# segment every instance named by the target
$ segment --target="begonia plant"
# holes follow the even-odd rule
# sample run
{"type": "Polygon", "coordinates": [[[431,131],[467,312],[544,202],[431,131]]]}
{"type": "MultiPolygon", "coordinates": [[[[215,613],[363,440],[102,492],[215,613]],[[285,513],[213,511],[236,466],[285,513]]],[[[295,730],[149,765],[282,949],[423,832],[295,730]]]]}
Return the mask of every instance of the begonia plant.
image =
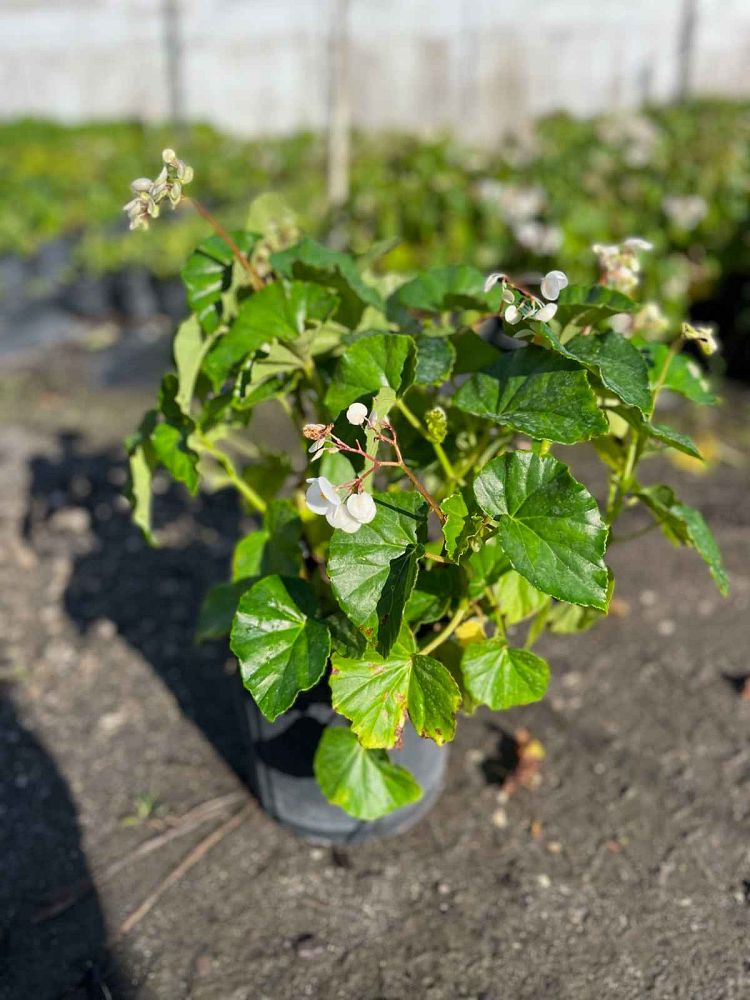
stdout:
{"type": "MultiPolygon", "coordinates": [[[[226,233],[198,203],[192,202],[216,230],[188,259],[182,273],[191,313],[174,336],[174,369],[163,376],[158,399],[128,443],[134,518],[150,539],[151,476],[159,465],[191,491],[232,487],[256,525],[235,543],[230,580],[208,593],[197,628],[201,638],[228,637],[246,688],[267,720],[275,720],[293,706],[300,693],[327,679],[337,720],[324,731],[315,758],[315,773],[324,796],[354,816],[369,821],[420,798],[420,788],[408,771],[388,758],[407,724],[437,745],[453,740],[458,716],[484,705],[497,712],[539,700],[547,690],[551,668],[532,647],[545,630],[576,634],[607,614],[615,583],[605,555],[622,511],[639,506],[670,541],[696,550],[724,594],[729,586],[717,546],[700,512],[680,501],[669,485],[643,485],[637,468],[642,457],[669,448],[699,458],[694,441],[654,416],[659,395],[669,390],[698,405],[715,399],[696,356],[681,351],[690,340],[706,354],[717,347],[710,328],[653,326],[638,301],[641,262],[652,250],[642,238],[595,248],[602,276],[596,285],[573,284],[561,267],[522,281],[462,264],[428,268],[409,278],[372,275],[373,255],[359,259],[299,235],[272,199],[252,208],[249,230],[226,233]],[[589,444],[605,467],[609,487],[601,504],[565,463],[566,446],[589,444]],[[268,434],[270,412],[279,434],[268,434]]],[[[164,200],[180,206],[191,170],[169,149],[158,180],[138,179],[126,209],[133,225],[146,228],[164,200]]]]}

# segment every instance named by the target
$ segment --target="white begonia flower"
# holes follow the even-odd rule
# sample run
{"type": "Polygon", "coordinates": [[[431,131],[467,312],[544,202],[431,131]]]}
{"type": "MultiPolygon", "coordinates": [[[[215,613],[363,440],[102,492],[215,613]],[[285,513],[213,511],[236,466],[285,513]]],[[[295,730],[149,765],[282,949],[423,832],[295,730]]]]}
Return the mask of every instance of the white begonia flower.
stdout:
{"type": "Polygon", "coordinates": [[[517,307],[514,305],[509,305],[504,312],[503,317],[506,322],[512,325],[518,323],[522,318],[517,307]]]}
{"type": "Polygon", "coordinates": [[[541,292],[544,297],[549,300],[557,300],[561,290],[568,286],[568,277],[562,270],[552,270],[545,275],[541,283],[541,292]]]}
{"type": "Polygon", "coordinates": [[[339,501],[336,505],[331,505],[325,515],[328,522],[333,528],[338,529],[351,534],[355,533],[361,526],[361,522],[352,517],[344,504],[339,501]]]}
{"type": "Polygon", "coordinates": [[[347,419],[351,425],[361,426],[367,418],[368,414],[368,410],[366,406],[359,402],[354,402],[348,408],[346,414],[347,419]]]}
{"type": "Polygon", "coordinates": [[[350,515],[361,524],[365,524],[371,522],[376,515],[377,509],[374,501],[371,495],[365,491],[357,494],[353,494],[347,499],[346,504],[347,510],[350,515]]]}
{"type": "Polygon", "coordinates": [[[504,274],[500,272],[492,272],[485,280],[483,288],[484,293],[488,293],[497,283],[505,278],[504,274]]]}
{"type": "Polygon", "coordinates": [[[506,287],[503,291],[502,296],[502,301],[507,304],[513,304],[515,300],[514,292],[509,288],[506,287]]]}
{"type": "Polygon", "coordinates": [[[696,227],[703,219],[708,211],[708,203],[699,195],[674,195],[663,198],[662,207],[665,213],[672,222],[680,228],[690,230],[696,227]]]}
{"type": "Polygon", "coordinates": [[[556,303],[550,302],[541,307],[531,318],[539,322],[545,323],[552,319],[556,313],[558,307],[556,303]]]}
{"type": "Polygon", "coordinates": [[[306,480],[310,485],[306,493],[305,501],[308,508],[314,513],[321,515],[327,515],[330,508],[342,504],[333,484],[325,477],[317,477],[306,480]]]}
{"type": "Polygon", "coordinates": [[[624,335],[631,329],[632,323],[632,317],[627,313],[619,313],[610,317],[610,327],[616,332],[624,335]]]}
{"type": "Polygon", "coordinates": [[[630,250],[653,251],[653,243],[640,237],[629,237],[624,241],[623,246],[630,250]]]}

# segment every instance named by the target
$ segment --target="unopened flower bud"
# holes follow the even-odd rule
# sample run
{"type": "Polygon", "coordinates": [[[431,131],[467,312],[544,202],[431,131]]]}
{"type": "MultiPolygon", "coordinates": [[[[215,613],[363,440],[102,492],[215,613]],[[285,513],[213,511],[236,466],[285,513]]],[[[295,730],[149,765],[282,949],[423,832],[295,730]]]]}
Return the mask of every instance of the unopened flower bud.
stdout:
{"type": "Polygon", "coordinates": [[[425,421],[428,435],[431,441],[435,443],[440,444],[444,441],[447,435],[447,415],[445,410],[441,406],[436,406],[425,413],[425,421]]]}

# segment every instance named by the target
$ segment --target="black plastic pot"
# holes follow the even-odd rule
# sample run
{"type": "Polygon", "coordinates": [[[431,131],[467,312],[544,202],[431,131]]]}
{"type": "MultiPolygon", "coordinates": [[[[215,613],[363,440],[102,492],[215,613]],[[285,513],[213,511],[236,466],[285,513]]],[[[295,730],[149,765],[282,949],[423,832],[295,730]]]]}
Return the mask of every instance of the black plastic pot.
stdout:
{"type": "Polygon", "coordinates": [[[412,826],[429,811],[436,801],[443,787],[448,750],[418,736],[410,724],[405,725],[402,749],[389,751],[391,760],[405,767],[412,773],[423,789],[422,800],[372,822],[357,820],[326,801],[317,784],[313,772],[313,759],[318,742],[326,726],[338,718],[331,708],[329,684],[324,683],[302,694],[289,712],[271,724],[264,718],[247,691],[241,691],[250,740],[249,784],[265,810],[274,820],[303,837],[317,843],[347,843],[396,834],[412,826]]]}

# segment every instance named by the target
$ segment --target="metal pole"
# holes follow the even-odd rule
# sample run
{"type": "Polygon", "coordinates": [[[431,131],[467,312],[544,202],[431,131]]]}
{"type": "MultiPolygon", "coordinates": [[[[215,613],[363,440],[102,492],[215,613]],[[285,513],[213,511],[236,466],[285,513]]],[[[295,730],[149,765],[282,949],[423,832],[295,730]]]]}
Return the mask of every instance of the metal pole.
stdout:
{"type": "Polygon", "coordinates": [[[329,95],[327,189],[329,207],[335,210],[344,205],[349,195],[351,104],[350,97],[350,80],[348,23],[350,0],[332,0],[329,42],[329,95]]]}

